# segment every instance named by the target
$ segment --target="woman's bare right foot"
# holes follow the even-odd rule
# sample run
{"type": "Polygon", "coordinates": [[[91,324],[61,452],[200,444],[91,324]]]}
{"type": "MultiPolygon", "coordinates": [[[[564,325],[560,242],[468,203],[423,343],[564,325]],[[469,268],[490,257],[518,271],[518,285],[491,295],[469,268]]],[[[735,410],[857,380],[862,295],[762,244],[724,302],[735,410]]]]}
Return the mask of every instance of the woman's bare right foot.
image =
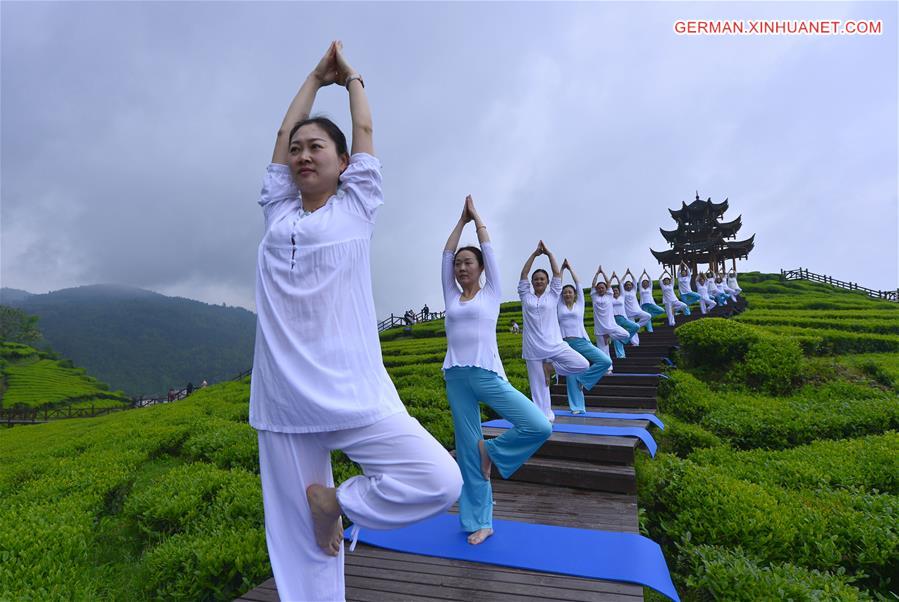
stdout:
{"type": "Polygon", "coordinates": [[[469,535],[467,539],[468,543],[472,545],[477,545],[481,543],[493,534],[494,532],[492,528],[485,528],[474,532],[469,535]]]}
{"type": "Polygon", "coordinates": [[[309,486],[306,491],[307,499],[311,511],[316,542],[325,553],[332,556],[338,556],[340,549],[340,545],[343,538],[343,532],[340,507],[337,501],[335,489],[315,484],[309,486]]]}
{"type": "Polygon", "coordinates": [[[483,477],[489,481],[491,477],[492,462],[487,451],[484,439],[480,439],[478,442],[478,446],[481,462],[481,468],[483,477]]]}

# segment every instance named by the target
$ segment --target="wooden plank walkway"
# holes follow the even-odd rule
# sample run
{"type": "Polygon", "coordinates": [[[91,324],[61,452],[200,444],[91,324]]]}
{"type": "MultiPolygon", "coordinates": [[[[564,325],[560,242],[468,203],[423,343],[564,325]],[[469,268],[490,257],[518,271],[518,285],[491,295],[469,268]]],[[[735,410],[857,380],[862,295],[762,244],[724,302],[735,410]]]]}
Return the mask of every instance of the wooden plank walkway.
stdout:
{"type": "MultiPolygon", "coordinates": [[[[632,437],[613,437],[554,432],[540,450],[506,482],[494,471],[495,518],[609,531],[637,532],[636,478],[633,463],[642,442],[632,437]]],[[[452,600],[477,601],[501,601],[550,600],[580,602],[642,602],[642,586],[400,553],[359,544],[354,552],[345,554],[346,600],[364,602],[452,600]]],[[[671,326],[657,326],[654,333],[641,333],[641,347],[627,347],[627,359],[613,359],[613,372],[584,395],[589,411],[656,413],[656,390],[665,359],[677,342],[671,326]]],[[[558,417],[557,422],[617,426],[631,426],[655,429],[651,422],[577,417],[558,417]]],[[[277,602],[279,598],[273,578],[237,599],[241,602],[277,602]]],[[[564,381],[550,388],[555,409],[568,409],[564,381]]],[[[484,428],[485,438],[499,436],[503,429],[484,428]]],[[[710,315],[730,315],[732,308],[716,308],[710,315]]],[[[696,311],[692,317],[678,319],[678,324],[702,317],[696,311]]]]}

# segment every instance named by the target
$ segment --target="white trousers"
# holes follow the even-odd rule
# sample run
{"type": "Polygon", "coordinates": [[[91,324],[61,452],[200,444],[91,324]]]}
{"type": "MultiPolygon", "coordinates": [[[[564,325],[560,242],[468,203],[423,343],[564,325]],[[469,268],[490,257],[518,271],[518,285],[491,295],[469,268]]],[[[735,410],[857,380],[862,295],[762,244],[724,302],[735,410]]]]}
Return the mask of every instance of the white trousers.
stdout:
{"type": "Polygon", "coordinates": [[[710,310],[716,307],[717,303],[708,296],[700,297],[700,306],[702,314],[705,314],[710,310]]]}
{"type": "Polygon", "coordinates": [[[387,529],[402,527],[446,511],[458,498],[462,485],[462,478],[457,464],[449,454],[414,418],[404,412],[395,414],[368,426],[337,431],[301,434],[258,431],[261,474],[267,547],[280,599],[284,602],[344,601],[344,555],[343,544],[337,557],[327,555],[317,546],[305,489],[312,484],[334,486],[329,452],[340,449],[363,469],[364,475],[347,479],[337,490],[337,497],[344,514],[360,528],[387,529]]]}
{"type": "Polygon", "coordinates": [[[544,362],[551,362],[557,374],[567,376],[580,373],[588,369],[590,365],[586,358],[570,347],[555,356],[542,360],[525,360],[527,369],[532,400],[551,423],[556,419],[551,406],[551,396],[549,387],[546,382],[543,366],[544,362]]]}
{"type": "Polygon", "coordinates": [[[675,323],[674,313],[677,311],[683,313],[689,308],[686,304],[676,299],[670,302],[665,302],[665,307],[669,325],[674,327],[675,323]]]}

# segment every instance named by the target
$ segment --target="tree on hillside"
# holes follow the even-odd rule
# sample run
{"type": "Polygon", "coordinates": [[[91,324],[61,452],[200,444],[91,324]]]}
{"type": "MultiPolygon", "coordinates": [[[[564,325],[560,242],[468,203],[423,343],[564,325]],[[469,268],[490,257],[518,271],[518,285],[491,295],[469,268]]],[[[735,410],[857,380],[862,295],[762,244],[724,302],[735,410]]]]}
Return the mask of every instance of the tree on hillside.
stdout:
{"type": "Polygon", "coordinates": [[[41,340],[42,336],[37,326],[38,317],[29,315],[23,311],[9,306],[0,305],[0,340],[14,342],[33,346],[36,343],[41,340]]]}

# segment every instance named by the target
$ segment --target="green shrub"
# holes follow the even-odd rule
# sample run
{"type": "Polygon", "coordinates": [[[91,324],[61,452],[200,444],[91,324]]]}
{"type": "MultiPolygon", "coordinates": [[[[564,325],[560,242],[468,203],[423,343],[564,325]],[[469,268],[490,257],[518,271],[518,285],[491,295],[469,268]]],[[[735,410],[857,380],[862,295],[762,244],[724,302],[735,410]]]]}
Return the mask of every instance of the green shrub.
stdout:
{"type": "Polygon", "coordinates": [[[677,370],[669,373],[669,378],[660,381],[658,392],[660,401],[659,409],[667,415],[672,415],[686,421],[696,422],[702,419],[715,404],[714,395],[704,383],[686,371],[677,370]]]}
{"type": "Polygon", "coordinates": [[[654,435],[660,450],[685,457],[697,449],[721,446],[722,442],[720,438],[698,425],[682,421],[670,415],[659,415],[665,425],[665,430],[655,431],[654,435]]]}
{"type": "Polygon", "coordinates": [[[732,363],[743,359],[752,344],[758,340],[759,334],[751,327],[734,321],[717,318],[707,318],[686,323],[676,329],[681,348],[689,365],[700,365],[711,368],[726,367],[732,363]]]}
{"type": "Polygon", "coordinates": [[[745,382],[753,389],[776,395],[786,394],[794,389],[800,382],[803,354],[798,342],[782,337],[766,335],[751,343],[746,354],[733,370],[733,376],[739,381],[745,382]]]}

